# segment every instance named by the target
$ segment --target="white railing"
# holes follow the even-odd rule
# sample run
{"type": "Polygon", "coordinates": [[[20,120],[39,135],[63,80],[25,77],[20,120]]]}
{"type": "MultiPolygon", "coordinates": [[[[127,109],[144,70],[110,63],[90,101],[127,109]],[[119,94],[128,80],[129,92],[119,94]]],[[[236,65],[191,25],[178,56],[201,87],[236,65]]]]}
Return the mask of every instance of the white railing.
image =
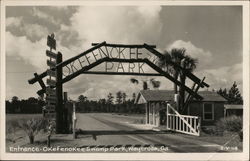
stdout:
{"type": "Polygon", "coordinates": [[[200,136],[200,129],[201,121],[200,117],[187,115],[180,115],[169,103],[167,106],[167,119],[166,124],[167,130],[170,130],[179,132],[192,135],[200,136]],[[175,113],[170,113],[170,111],[172,111],[175,113]]]}

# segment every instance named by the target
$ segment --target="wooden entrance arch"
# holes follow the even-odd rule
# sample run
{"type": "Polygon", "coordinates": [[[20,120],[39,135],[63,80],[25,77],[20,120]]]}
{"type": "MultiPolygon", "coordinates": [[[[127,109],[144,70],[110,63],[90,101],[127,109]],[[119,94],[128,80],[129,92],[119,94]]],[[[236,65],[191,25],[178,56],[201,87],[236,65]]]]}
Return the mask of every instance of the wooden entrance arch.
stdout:
{"type": "MultiPolygon", "coordinates": [[[[76,56],[64,61],[56,61],[56,64],[51,69],[40,74],[35,73],[32,79],[28,80],[29,84],[39,83],[42,89],[37,92],[40,96],[48,91],[46,86],[43,82],[43,78],[44,78],[54,72],[57,73],[57,80],[54,85],[50,86],[52,89],[55,88],[57,92],[56,97],[57,101],[56,105],[57,123],[58,125],[57,132],[61,133],[63,127],[62,123],[62,119],[60,115],[62,115],[62,111],[59,106],[62,106],[62,91],[62,85],[67,82],[82,74],[91,74],[122,75],[128,75],[151,76],[161,76],[165,77],[179,86],[182,86],[189,95],[187,98],[190,99],[193,97],[201,101],[202,97],[197,93],[200,87],[209,87],[209,85],[202,80],[197,77],[177,64],[171,61],[165,62],[180,69],[180,71],[184,72],[189,79],[194,83],[191,89],[172,76],[163,68],[158,65],[157,60],[162,58],[165,56],[155,49],[157,47],[154,45],[150,45],[146,44],[138,45],[110,44],[105,42],[99,43],[93,43],[91,48],[76,56]],[[94,68],[102,64],[105,64],[104,70],[96,70],[94,68]],[[154,72],[150,71],[144,71],[143,66],[146,65],[151,68],[154,72]],[[126,64],[126,71],[124,65],[124,64],[126,64]],[[115,67],[114,63],[117,63],[115,67]]],[[[46,51],[47,55],[53,55],[53,52],[49,51],[46,51]]],[[[54,63],[48,60],[47,65],[54,63]]],[[[61,55],[59,52],[57,55],[61,55]]]]}

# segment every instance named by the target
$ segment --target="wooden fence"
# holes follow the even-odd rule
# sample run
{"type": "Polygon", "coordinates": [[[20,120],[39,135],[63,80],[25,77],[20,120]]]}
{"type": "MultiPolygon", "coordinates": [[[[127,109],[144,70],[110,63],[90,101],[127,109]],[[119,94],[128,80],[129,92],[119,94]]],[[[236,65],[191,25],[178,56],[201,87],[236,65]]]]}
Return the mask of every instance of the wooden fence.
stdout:
{"type": "Polygon", "coordinates": [[[200,117],[196,116],[184,115],[179,114],[169,103],[167,106],[167,120],[166,124],[167,130],[177,131],[178,132],[192,135],[199,136],[200,136],[200,131],[201,121],[200,117]]]}

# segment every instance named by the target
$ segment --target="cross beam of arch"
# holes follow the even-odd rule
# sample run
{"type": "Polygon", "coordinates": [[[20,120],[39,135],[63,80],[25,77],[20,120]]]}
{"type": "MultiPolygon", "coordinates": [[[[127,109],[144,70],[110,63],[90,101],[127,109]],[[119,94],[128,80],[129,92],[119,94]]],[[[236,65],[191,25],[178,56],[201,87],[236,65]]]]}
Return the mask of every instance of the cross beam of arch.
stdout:
{"type": "MultiPolygon", "coordinates": [[[[56,65],[56,67],[50,70],[55,71],[59,69],[63,69],[63,78],[61,82],[57,82],[57,84],[62,84],[67,82],[73,79],[81,74],[97,74],[120,75],[129,75],[152,76],[163,76],[179,86],[183,86],[184,89],[191,95],[200,100],[203,98],[199,95],[192,89],[183,84],[172,76],[157,64],[157,59],[165,57],[165,56],[155,49],[157,47],[154,45],[143,44],[141,45],[135,45],[113,44],[109,44],[105,42],[99,43],[93,43],[92,45],[93,47],[76,56],[75,56],[56,65]],[[93,71],[94,68],[103,63],[118,63],[118,68],[123,63],[133,64],[138,63],[139,71],[135,72],[127,71],[120,72],[116,71],[108,71],[106,67],[106,71],[93,71]],[[156,73],[148,72],[144,72],[142,67],[145,64],[152,68],[156,73]]],[[[176,67],[185,73],[188,78],[201,87],[209,87],[209,85],[203,81],[187,70],[186,70],[177,64],[171,61],[166,62],[166,63],[176,67]]],[[[47,70],[39,75],[35,73],[36,77],[31,79],[28,82],[33,85],[35,82],[40,81],[47,76],[47,70]]],[[[42,94],[46,92],[44,88],[38,91],[38,94],[42,94]]]]}

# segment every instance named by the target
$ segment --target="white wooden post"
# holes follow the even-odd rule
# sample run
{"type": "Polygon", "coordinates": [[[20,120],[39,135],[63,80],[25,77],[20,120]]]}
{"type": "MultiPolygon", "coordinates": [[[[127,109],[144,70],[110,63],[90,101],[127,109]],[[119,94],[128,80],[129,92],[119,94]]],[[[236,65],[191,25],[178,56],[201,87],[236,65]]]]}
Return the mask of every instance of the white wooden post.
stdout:
{"type": "Polygon", "coordinates": [[[146,113],[145,122],[146,125],[148,122],[148,110],[147,106],[148,106],[146,102],[145,104],[145,109],[146,113]]]}
{"type": "Polygon", "coordinates": [[[201,126],[201,117],[199,117],[198,120],[198,136],[200,136],[201,126]]]}
{"type": "Polygon", "coordinates": [[[197,119],[195,117],[194,122],[194,128],[196,132],[197,130],[197,125],[196,121],[197,119]]]}
{"type": "Polygon", "coordinates": [[[182,130],[181,125],[181,121],[182,121],[179,117],[179,130],[182,130]]]}
{"type": "Polygon", "coordinates": [[[196,118],[191,118],[191,123],[190,124],[193,129],[193,119],[194,119],[196,118]]]}
{"type": "Polygon", "coordinates": [[[170,116],[170,121],[169,119],[170,125],[170,126],[171,131],[173,127],[172,124],[172,115],[168,115],[170,116]]]}
{"type": "Polygon", "coordinates": [[[176,118],[176,130],[178,130],[178,117],[176,116],[175,120],[176,118]]]}
{"type": "Polygon", "coordinates": [[[76,126],[76,121],[77,121],[76,117],[75,106],[75,102],[73,102],[73,111],[72,115],[74,115],[72,117],[73,121],[72,119],[73,125],[73,138],[76,139],[76,132],[75,134],[76,126]]]}
{"type": "MultiPolygon", "coordinates": [[[[185,131],[185,126],[184,121],[182,121],[183,127],[183,131],[185,131]]],[[[183,119],[185,119],[184,117],[183,119]]]]}
{"type": "Polygon", "coordinates": [[[168,105],[167,103],[166,116],[166,125],[168,131],[168,121],[169,123],[168,118],[168,105]]]}
{"type": "Polygon", "coordinates": [[[173,129],[175,130],[176,129],[175,122],[175,115],[173,115],[173,129]]]}

